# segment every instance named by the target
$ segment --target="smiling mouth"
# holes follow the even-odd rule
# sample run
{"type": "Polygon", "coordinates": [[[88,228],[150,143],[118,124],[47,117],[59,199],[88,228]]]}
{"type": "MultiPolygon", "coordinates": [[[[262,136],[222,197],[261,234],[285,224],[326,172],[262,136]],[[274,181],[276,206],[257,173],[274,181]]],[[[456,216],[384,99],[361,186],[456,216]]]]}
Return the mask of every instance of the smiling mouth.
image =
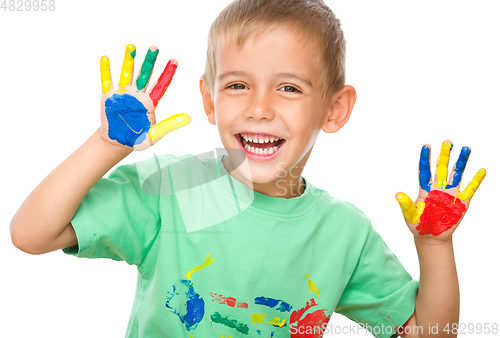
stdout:
{"type": "Polygon", "coordinates": [[[252,139],[242,135],[238,134],[239,138],[240,137],[243,148],[247,151],[254,154],[263,156],[270,155],[278,151],[278,150],[286,141],[283,139],[275,139],[274,137],[266,139],[252,139]]]}

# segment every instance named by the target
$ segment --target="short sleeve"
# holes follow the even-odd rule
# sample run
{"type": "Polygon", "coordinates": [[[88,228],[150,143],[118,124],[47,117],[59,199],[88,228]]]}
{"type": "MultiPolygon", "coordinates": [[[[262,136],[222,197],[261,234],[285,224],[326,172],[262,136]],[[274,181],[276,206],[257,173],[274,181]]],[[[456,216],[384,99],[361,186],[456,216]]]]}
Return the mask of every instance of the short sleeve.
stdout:
{"type": "Polygon", "coordinates": [[[395,255],[391,252],[375,229],[371,227],[363,247],[357,264],[336,308],[335,312],[340,313],[363,326],[376,337],[383,338],[394,336],[396,326],[401,326],[414,314],[416,295],[418,290],[418,281],[413,279],[406,271],[395,255]]]}
{"type": "Polygon", "coordinates": [[[139,265],[143,261],[157,237],[161,224],[159,208],[159,195],[149,194],[142,190],[136,163],[119,166],[106,178],[101,178],[85,197],[76,212],[71,222],[75,230],[78,245],[63,249],[64,253],[78,257],[93,258],[108,258],[119,261],[124,261],[131,265],[139,265]]]}

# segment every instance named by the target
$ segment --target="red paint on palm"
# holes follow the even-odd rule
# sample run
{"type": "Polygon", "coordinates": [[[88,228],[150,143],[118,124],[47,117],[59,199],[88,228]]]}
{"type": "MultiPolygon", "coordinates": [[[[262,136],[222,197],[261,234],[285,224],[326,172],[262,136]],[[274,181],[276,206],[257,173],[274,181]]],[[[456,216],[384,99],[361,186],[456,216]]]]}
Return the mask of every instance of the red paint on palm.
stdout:
{"type": "Polygon", "coordinates": [[[163,72],[152,90],[149,95],[155,107],[158,105],[159,101],[162,97],[170,84],[177,67],[177,61],[171,59],[167,64],[163,72]]]}
{"type": "Polygon", "coordinates": [[[454,226],[460,219],[466,210],[465,206],[460,199],[439,190],[434,190],[430,192],[425,200],[425,207],[420,219],[420,223],[416,228],[420,235],[432,234],[432,235],[437,236],[454,226]]]}

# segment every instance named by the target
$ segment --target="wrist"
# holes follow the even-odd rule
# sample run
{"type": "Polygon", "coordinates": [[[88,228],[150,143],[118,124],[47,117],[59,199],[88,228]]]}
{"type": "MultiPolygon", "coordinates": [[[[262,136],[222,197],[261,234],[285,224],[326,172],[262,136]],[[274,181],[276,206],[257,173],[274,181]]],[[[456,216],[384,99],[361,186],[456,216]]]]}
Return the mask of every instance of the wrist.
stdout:
{"type": "Polygon", "coordinates": [[[415,241],[416,249],[419,261],[421,280],[424,276],[439,275],[446,274],[450,277],[452,275],[456,277],[456,270],[453,245],[451,238],[445,241],[440,241],[430,238],[419,238],[415,237],[415,241]]]}
{"type": "Polygon", "coordinates": [[[98,145],[99,149],[105,152],[107,156],[111,156],[112,158],[117,160],[117,162],[129,155],[134,149],[132,148],[116,144],[112,144],[103,139],[100,128],[94,133],[93,138],[95,138],[96,145],[98,145]]]}
{"type": "Polygon", "coordinates": [[[451,236],[445,239],[440,239],[434,238],[430,236],[426,236],[414,235],[414,242],[417,247],[442,247],[453,246],[452,238],[451,236]]]}

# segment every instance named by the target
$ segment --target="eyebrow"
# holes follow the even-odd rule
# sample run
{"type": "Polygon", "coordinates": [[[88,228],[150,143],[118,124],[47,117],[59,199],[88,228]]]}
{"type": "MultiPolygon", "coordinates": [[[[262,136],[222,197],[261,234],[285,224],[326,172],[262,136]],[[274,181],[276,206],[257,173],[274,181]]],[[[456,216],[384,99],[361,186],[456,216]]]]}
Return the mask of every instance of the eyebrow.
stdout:
{"type": "MultiPolygon", "coordinates": [[[[296,79],[305,83],[311,87],[313,87],[312,82],[305,77],[299,74],[295,73],[278,73],[273,75],[277,76],[275,77],[282,78],[291,78],[296,79]]],[[[221,81],[225,78],[231,76],[242,76],[251,77],[247,72],[241,71],[227,71],[217,77],[219,81],[221,81]]]]}

